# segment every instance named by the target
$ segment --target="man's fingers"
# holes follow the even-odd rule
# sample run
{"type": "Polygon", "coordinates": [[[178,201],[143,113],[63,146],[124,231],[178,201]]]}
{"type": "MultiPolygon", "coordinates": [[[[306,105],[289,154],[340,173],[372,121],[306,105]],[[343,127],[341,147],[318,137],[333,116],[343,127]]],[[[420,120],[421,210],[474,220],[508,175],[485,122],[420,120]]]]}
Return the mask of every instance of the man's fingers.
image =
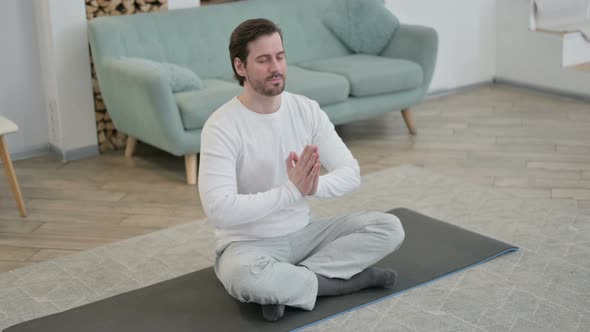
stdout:
{"type": "Polygon", "coordinates": [[[316,146],[308,145],[307,147],[306,145],[307,151],[306,158],[304,159],[303,157],[301,158],[304,165],[311,162],[311,163],[315,162],[315,159],[318,154],[317,153],[317,148],[316,146]]]}
{"type": "Polygon", "coordinates": [[[315,182],[317,175],[318,177],[320,167],[319,164],[319,162],[317,162],[313,164],[312,168],[309,173],[307,178],[309,183],[313,184],[315,182]]]}
{"type": "Polygon", "coordinates": [[[305,164],[304,170],[304,174],[309,174],[317,161],[317,154],[313,153],[310,158],[305,164]]]}
{"type": "Polygon", "coordinates": [[[303,150],[300,156],[295,155],[296,172],[302,176],[305,181],[312,171],[315,163],[319,161],[319,155],[317,152],[318,149],[317,146],[310,145],[306,145],[303,150]]]}
{"type": "Polygon", "coordinates": [[[300,158],[301,162],[305,164],[307,161],[309,157],[311,150],[309,145],[306,145],[300,156],[300,158]]]}
{"type": "Polygon", "coordinates": [[[293,163],[292,156],[293,153],[291,152],[286,159],[286,161],[285,159],[287,169],[289,169],[293,167],[293,163]]]}
{"type": "Polygon", "coordinates": [[[286,164],[288,169],[290,169],[295,167],[298,160],[298,157],[296,153],[294,152],[290,152],[286,160],[286,164]]]}

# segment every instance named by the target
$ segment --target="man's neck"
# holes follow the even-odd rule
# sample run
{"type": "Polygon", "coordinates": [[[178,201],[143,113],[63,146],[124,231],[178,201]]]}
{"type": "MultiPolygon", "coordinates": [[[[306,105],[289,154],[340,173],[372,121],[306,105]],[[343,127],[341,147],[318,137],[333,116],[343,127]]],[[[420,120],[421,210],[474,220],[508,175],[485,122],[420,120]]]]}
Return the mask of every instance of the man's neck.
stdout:
{"type": "Polygon", "coordinates": [[[247,89],[244,89],[241,95],[238,96],[239,101],[247,108],[252,111],[256,113],[265,114],[270,114],[276,112],[279,108],[281,104],[281,94],[274,96],[265,96],[260,94],[256,92],[252,92],[247,89]]]}

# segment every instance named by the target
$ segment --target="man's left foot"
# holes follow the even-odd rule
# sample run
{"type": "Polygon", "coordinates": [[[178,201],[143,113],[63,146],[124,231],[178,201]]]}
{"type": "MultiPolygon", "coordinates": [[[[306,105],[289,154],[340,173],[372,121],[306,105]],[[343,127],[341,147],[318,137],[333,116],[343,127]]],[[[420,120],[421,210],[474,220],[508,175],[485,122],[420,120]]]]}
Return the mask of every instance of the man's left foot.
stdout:
{"type": "Polygon", "coordinates": [[[398,274],[395,270],[387,269],[373,268],[372,273],[374,274],[375,286],[378,287],[382,287],[390,289],[394,289],[398,282],[398,274]]]}
{"type": "Polygon", "coordinates": [[[398,278],[398,273],[394,270],[375,267],[370,267],[348,279],[329,278],[316,274],[318,281],[318,296],[331,296],[349,294],[367,288],[384,288],[393,289],[397,286],[398,278]]]}
{"type": "Polygon", "coordinates": [[[261,305],[262,310],[262,314],[265,320],[273,322],[276,321],[280,320],[284,315],[285,305],[279,304],[272,304],[270,305],[261,305]]]}

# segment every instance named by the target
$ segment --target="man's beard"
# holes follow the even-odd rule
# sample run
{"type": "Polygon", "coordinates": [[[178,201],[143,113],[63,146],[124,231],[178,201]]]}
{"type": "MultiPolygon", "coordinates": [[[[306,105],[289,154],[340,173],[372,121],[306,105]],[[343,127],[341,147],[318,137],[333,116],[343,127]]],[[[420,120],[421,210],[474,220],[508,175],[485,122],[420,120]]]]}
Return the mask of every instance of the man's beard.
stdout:
{"type": "Polygon", "coordinates": [[[286,81],[284,75],[280,74],[275,74],[267,78],[263,82],[259,81],[254,81],[252,85],[253,89],[257,92],[265,96],[276,96],[280,94],[284,91],[286,81]],[[275,84],[270,88],[266,88],[265,85],[266,81],[278,77],[282,78],[281,82],[275,84]]]}

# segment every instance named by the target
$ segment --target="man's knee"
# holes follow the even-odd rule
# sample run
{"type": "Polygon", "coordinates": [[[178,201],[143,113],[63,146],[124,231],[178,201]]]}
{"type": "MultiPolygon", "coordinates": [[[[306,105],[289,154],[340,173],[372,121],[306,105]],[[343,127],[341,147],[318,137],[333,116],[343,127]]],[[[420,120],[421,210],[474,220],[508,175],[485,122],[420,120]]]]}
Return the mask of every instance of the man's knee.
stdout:
{"type": "Polygon", "coordinates": [[[399,218],[393,214],[387,213],[389,220],[389,221],[391,228],[391,232],[392,242],[394,243],[392,251],[396,250],[400,247],[403,242],[405,238],[405,232],[402,224],[399,218]]]}
{"type": "Polygon", "coordinates": [[[220,272],[220,279],[230,295],[243,302],[256,302],[263,298],[268,298],[273,296],[271,288],[269,284],[269,277],[272,273],[272,270],[275,260],[267,256],[259,256],[247,263],[241,262],[232,266],[227,266],[220,272]]]}
{"type": "Polygon", "coordinates": [[[375,224],[379,226],[385,237],[386,250],[390,252],[397,250],[403,242],[405,238],[405,233],[400,219],[396,216],[390,213],[374,212],[374,216],[375,224]]]}

